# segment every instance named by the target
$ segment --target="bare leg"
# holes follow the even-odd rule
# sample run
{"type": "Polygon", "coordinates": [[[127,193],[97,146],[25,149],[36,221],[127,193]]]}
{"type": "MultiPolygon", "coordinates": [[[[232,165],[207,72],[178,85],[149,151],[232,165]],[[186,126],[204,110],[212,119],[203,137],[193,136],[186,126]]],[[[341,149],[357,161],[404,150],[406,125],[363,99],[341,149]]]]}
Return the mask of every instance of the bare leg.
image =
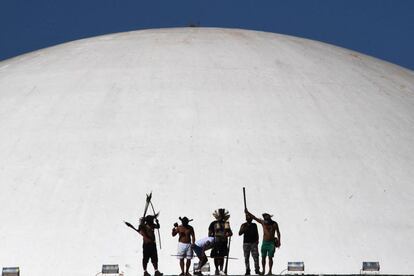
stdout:
{"type": "Polygon", "coordinates": [[[186,274],[188,275],[189,274],[189,270],[191,263],[191,259],[187,259],[186,264],[186,274]]]}
{"type": "Polygon", "coordinates": [[[217,259],[219,260],[219,266],[221,271],[223,271],[224,262],[224,258],[217,259]]]}
{"type": "Polygon", "coordinates": [[[180,262],[181,274],[184,274],[184,259],[180,259],[180,262]]]}
{"type": "Polygon", "coordinates": [[[220,263],[218,258],[215,258],[214,261],[216,271],[219,270],[220,263]]]}
{"type": "Polygon", "coordinates": [[[268,275],[272,275],[273,260],[273,259],[274,258],[269,256],[269,270],[268,275]]]}
{"type": "Polygon", "coordinates": [[[262,259],[262,266],[263,270],[262,274],[265,274],[266,258],[266,256],[263,256],[262,259]]]}

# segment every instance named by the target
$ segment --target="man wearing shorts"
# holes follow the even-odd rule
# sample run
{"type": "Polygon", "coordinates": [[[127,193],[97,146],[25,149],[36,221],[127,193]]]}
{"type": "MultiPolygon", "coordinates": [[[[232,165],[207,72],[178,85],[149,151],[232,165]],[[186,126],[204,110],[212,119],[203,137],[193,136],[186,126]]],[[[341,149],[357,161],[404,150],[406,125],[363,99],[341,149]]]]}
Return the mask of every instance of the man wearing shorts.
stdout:
{"type": "Polygon", "coordinates": [[[148,215],[144,218],[142,220],[138,228],[138,232],[142,235],[143,239],[143,258],[142,263],[144,271],[144,276],[151,276],[147,271],[147,266],[150,259],[153,265],[155,271],[153,276],[160,276],[164,275],[158,270],[158,260],[156,244],[155,239],[154,229],[159,229],[160,227],[157,217],[158,214],[154,216],[148,215]],[[155,218],[155,223],[153,222],[155,218]]]}
{"type": "Polygon", "coordinates": [[[263,240],[261,248],[262,262],[263,272],[260,274],[265,274],[266,256],[268,257],[269,261],[269,270],[268,275],[272,275],[273,259],[276,247],[279,248],[281,244],[280,239],[281,236],[277,222],[273,221],[271,218],[272,216],[266,213],[262,214],[263,219],[259,219],[253,215],[246,209],[245,213],[250,216],[255,220],[262,225],[263,229],[263,240]],[[274,237],[276,233],[277,237],[274,237]]]}
{"type": "Polygon", "coordinates": [[[214,237],[207,237],[196,241],[193,246],[193,250],[199,259],[199,263],[197,269],[195,269],[195,275],[204,275],[201,273],[201,269],[207,262],[207,257],[205,253],[205,251],[210,249],[214,247],[215,239],[214,237]]]}
{"type": "Polygon", "coordinates": [[[175,222],[174,227],[172,230],[172,236],[179,235],[178,247],[177,252],[177,257],[180,261],[181,272],[180,276],[184,276],[185,275],[190,276],[189,269],[191,264],[191,260],[193,256],[192,244],[196,243],[195,242],[195,235],[193,227],[188,224],[190,220],[186,217],[182,217],[184,218],[178,217],[181,221],[181,225],[176,224],[175,222]],[[184,258],[187,258],[185,273],[184,272],[184,258]]]}

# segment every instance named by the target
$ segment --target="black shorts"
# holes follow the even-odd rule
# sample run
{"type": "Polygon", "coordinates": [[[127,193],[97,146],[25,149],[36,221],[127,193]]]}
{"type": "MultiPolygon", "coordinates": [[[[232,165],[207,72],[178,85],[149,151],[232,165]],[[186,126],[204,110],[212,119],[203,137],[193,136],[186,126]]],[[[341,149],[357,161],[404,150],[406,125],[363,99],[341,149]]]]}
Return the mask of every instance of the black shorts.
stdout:
{"type": "Polygon", "coordinates": [[[144,243],[143,246],[143,260],[147,262],[150,258],[152,263],[157,262],[158,260],[157,252],[156,243],[144,243]]]}
{"type": "Polygon", "coordinates": [[[210,256],[214,258],[215,257],[223,257],[228,255],[227,241],[225,240],[223,241],[216,241],[213,248],[212,248],[210,256]]]}

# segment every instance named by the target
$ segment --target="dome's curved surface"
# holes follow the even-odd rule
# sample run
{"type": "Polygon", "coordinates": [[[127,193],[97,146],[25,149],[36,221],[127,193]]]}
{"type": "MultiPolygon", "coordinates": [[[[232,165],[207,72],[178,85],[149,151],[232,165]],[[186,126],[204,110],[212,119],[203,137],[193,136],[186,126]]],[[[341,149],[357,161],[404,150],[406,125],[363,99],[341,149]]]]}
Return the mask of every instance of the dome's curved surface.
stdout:
{"type": "Polygon", "coordinates": [[[25,275],[95,275],[102,263],[119,263],[127,276],[141,273],[141,239],[122,224],[122,220],[136,221],[143,210],[145,194],[152,190],[155,208],[161,210],[162,249],[159,253],[161,271],[170,274],[179,272],[178,263],[172,255],[176,250],[176,239],[170,236],[171,227],[180,215],[192,218],[198,239],[205,236],[214,209],[223,206],[230,210],[233,230],[232,255],[240,259],[230,262],[230,274],[244,271],[241,239],[237,233],[243,218],[242,186],[246,186],[249,209],[258,215],[265,211],[274,214],[282,233],[282,248],[276,253],[275,272],[283,271],[288,261],[303,260],[309,273],[358,273],[363,261],[380,260],[382,273],[412,273],[414,269],[414,185],[414,75],[412,71],[344,49],[313,41],[288,36],[241,30],[184,28],[138,31],[84,39],[35,52],[0,62],[0,266],[20,266],[25,275]]]}

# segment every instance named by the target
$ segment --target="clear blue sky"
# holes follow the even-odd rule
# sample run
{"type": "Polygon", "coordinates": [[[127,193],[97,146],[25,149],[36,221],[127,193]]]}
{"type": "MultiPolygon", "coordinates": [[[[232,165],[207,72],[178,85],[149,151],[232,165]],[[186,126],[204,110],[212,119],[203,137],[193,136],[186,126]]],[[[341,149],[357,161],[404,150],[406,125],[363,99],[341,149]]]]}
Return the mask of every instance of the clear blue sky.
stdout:
{"type": "Polygon", "coordinates": [[[389,61],[414,70],[414,0],[287,0],[283,1],[273,0],[204,0],[168,0],[162,1],[114,0],[0,0],[0,61],[17,55],[64,42],[103,34],[149,28],[180,27],[196,24],[202,27],[219,27],[251,29],[286,34],[318,40],[351,49],[389,61]]]}

